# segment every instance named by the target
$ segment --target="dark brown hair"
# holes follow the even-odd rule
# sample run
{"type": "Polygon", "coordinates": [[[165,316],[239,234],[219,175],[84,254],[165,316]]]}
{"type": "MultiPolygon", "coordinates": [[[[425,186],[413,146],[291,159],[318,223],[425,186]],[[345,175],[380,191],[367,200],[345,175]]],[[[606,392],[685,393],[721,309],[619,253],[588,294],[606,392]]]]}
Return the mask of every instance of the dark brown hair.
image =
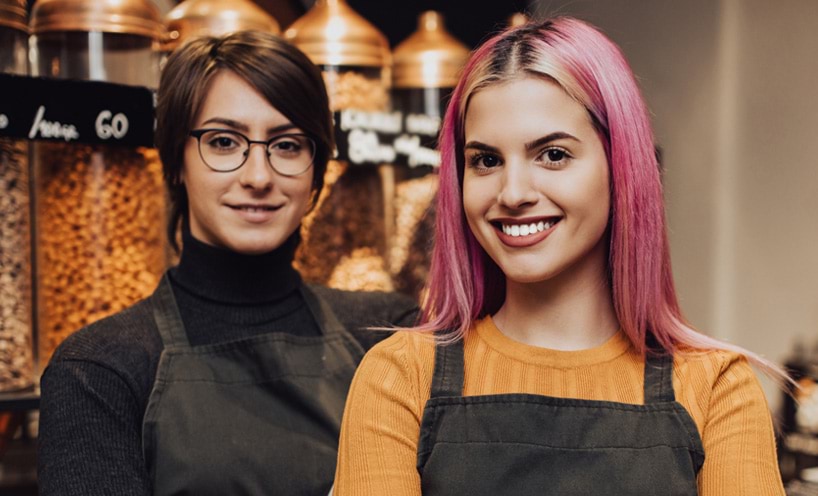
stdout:
{"type": "Polygon", "coordinates": [[[267,33],[252,31],[241,31],[221,37],[201,37],[188,42],[171,54],[162,72],[157,97],[155,140],[163,166],[164,176],[169,189],[171,205],[168,227],[169,240],[177,252],[176,231],[180,222],[188,216],[188,200],[186,190],[180,179],[184,161],[184,150],[186,141],[207,95],[212,77],[220,70],[232,71],[257,90],[276,109],[316,142],[316,152],[314,161],[313,198],[322,190],[327,163],[334,148],[332,120],[327,93],[320,71],[302,52],[282,39],[267,33]]]}

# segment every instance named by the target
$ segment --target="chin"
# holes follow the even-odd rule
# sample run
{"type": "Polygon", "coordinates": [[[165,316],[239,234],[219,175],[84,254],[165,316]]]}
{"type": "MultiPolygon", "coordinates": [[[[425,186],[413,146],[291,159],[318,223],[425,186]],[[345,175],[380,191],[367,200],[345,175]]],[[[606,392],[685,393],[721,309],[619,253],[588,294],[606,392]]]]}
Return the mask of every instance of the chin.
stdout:
{"type": "Polygon", "coordinates": [[[261,255],[275,250],[283,244],[286,238],[275,240],[271,240],[269,236],[264,239],[235,239],[227,246],[233,251],[240,254],[249,255],[261,255]]]}

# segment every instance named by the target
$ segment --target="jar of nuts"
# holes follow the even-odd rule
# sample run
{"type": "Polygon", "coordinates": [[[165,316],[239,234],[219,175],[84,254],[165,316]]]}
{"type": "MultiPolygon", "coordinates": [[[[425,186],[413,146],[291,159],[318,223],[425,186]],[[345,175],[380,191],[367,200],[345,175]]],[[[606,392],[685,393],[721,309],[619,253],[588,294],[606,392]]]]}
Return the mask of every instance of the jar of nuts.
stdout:
{"type": "MultiPolygon", "coordinates": [[[[38,142],[34,146],[35,203],[39,361],[45,364],[58,344],[72,332],[87,324],[118,311],[149,295],[156,287],[166,266],[167,246],[165,237],[166,197],[158,154],[155,149],[108,144],[38,142]]],[[[35,76],[101,81],[153,88],[157,87],[159,72],[157,45],[163,33],[159,10],[148,0],[39,0],[34,6],[31,23],[32,72],[35,76]]],[[[124,130],[120,121],[118,131],[124,130]]]]}
{"type": "MultiPolygon", "coordinates": [[[[386,259],[393,221],[394,172],[392,164],[372,166],[353,165],[349,161],[333,160],[328,166],[324,189],[315,207],[305,219],[302,226],[302,243],[296,256],[296,265],[306,280],[344,289],[357,290],[392,290],[393,286],[386,259]]],[[[332,110],[390,111],[389,87],[391,82],[389,45],[384,35],[341,0],[317,0],[314,7],[285,31],[285,37],[303,51],[322,69],[332,110]]]]}
{"type": "Polygon", "coordinates": [[[437,139],[448,98],[457,83],[460,73],[468,58],[469,49],[446,31],[443,16],[436,11],[426,11],[419,16],[417,30],[394,49],[394,56],[392,100],[394,108],[403,112],[405,123],[404,132],[413,138],[409,142],[416,146],[404,148],[397,162],[402,166],[398,169],[395,201],[395,219],[394,236],[388,256],[389,267],[397,290],[419,297],[427,276],[430,262],[434,222],[433,200],[437,189],[437,168],[439,161],[437,139]]]}
{"type": "MultiPolygon", "coordinates": [[[[30,216],[28,145],[26,141],[0,137],[0,393],[22,389],[32,385],[34,381],[33,358],[31,269],[30,216]]],[[[28,29],[25,0],[1,0],[0,5],[0,73],[26,75],[28,71],[27,58],[28,29]]]]}

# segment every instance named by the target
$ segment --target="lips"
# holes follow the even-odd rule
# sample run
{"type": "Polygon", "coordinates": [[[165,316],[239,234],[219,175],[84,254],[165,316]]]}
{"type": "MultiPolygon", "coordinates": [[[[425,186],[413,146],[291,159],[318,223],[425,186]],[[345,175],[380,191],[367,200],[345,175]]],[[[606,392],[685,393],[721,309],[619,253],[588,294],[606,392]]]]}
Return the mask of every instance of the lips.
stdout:
{"type": "Polygon", "coordinates": [[[527,247],[538,243],[546,238],[553,231],[560,221],[562,217],[540,217],[536,218],[526,218],[516,219],[506,218],[493,220],[491,223],[495,229],[500,240],[505,244],[512,247],[527,247]]]}
{"type": "Polygon", "coordinates": [[[273,221],[276,217],[277,211],[281,209],[282,205],[265,204],[255,203],[243,203],[239,204],[226,204],[231,210],[237,214],[240,219],[250,224],[262,224],[273,221]]]}

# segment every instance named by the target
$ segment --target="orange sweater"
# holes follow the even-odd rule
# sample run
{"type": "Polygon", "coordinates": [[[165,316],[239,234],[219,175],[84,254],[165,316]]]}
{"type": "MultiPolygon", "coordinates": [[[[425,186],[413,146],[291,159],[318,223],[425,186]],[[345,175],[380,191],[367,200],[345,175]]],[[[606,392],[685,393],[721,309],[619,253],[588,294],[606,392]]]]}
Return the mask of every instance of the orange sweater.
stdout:
{"type": "MultiPolygon", "coordinates": [[[[341,433],[334,496],[416,496],[421,494],[416,458],[420,424],[425,403],[429,398],[434,365],[434,343],[427,335],[400,331],[371,350],[360,364],[348,396],[341,433]]],[[[785,495],[777,465],[772,423],[766,400],[757,379],[745,358],[730,352],[712,351],[675,356],[673,382],[676,398],[692,416],[702,437],[706,461],[698,475],[699,494],[704,496],[751,495],[756,496],[785,495]]],[[[644,361],[621,332],[599,347],[578,351],[559,351],[530,346],[512,340],[501,333],[489,317],[477,322],[464,343],[465,375],[464,394],[468,396],[509,393],[526,393],[560,397],[642,404],[644,361]]]]}

